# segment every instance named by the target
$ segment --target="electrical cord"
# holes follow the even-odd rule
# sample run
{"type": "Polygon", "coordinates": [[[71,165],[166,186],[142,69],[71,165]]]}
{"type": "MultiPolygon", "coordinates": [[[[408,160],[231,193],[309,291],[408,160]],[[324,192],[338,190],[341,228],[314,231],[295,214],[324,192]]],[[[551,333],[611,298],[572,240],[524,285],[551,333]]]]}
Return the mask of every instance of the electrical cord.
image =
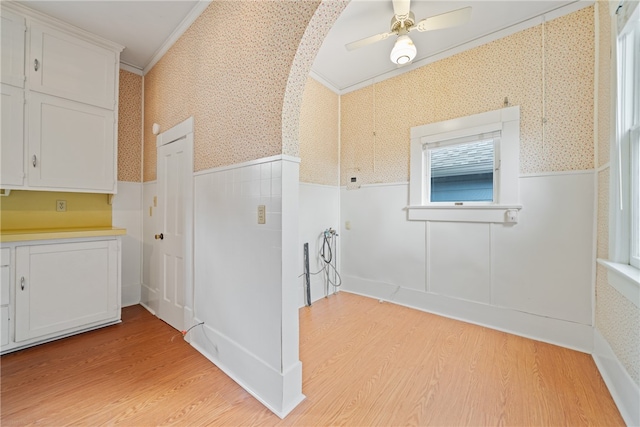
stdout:
{"type": "Polygon", "coordinates": [[[333,240],[333,235],[326,231],[324,234],[324,238],[323,245],[322,244],[320,255],[323,261],[328,264],[332,262],[333,256],[331,247],[331,243],[329,241],[329,236],[331,236],[330,239],[333,240]],[[325,256],[325,247],[329,248],[328,249],[328,260],[325,256]]]}

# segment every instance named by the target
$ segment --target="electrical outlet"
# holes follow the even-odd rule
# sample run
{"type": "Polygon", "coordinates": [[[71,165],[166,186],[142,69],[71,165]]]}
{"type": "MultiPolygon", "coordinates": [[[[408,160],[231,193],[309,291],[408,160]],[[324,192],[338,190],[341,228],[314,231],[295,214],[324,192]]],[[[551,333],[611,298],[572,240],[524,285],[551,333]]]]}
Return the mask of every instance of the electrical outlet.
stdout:
{"type": "Polygon", "coordinates": [[[266,222],[266,209],[265,205],[259,205],[258,208],[258,224],[265,224],[266,222]]]}
{"type": "Polygon", "coordinates": [[[59,212],[66,212],[67,210],[66,200],[56,200],[56,211],[59,212]]]}

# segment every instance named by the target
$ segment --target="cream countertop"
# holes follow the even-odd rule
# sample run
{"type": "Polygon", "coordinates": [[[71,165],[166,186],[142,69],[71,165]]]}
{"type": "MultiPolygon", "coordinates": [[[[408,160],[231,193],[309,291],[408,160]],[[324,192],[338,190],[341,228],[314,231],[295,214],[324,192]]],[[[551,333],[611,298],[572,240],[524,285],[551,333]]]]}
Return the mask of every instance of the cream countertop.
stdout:
{"type": "Polygon", "coordinates": [[[97,237],[110,236],[126,235],[126,229],[115,227],[92,227],[90,228],[75,228],[53,229],[33,229],[11,230],[0,230],[0,242],[11,242],[28,241],[45,240],[75,238],[97,237]]]}

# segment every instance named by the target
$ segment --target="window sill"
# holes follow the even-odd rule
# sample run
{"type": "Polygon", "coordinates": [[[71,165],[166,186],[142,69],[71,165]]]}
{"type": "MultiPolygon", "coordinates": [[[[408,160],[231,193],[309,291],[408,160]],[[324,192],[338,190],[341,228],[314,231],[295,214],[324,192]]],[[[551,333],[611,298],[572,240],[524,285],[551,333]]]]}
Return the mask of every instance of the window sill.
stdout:
{"type": "Polygon", "coordinates": [[[640,270],[630,265],[617,263],[602,259],[597,259],[597,262],[601,265],[605,266],[608,270],[608,283],[633,303],[636,307],[640,307],[640,270]]]}
{"type": "Polygon", "coordinates": [[[464,205],[460,206],[444,205],[422,205],[418,206],[407,206],[408,220],[425,221],[467,222],[498,223],[515,224],[518,220],[518,213],[522,206],[520,205],[464,205]],[[515,219],[509,218],[508,211],[515,211],[515,219]]]}

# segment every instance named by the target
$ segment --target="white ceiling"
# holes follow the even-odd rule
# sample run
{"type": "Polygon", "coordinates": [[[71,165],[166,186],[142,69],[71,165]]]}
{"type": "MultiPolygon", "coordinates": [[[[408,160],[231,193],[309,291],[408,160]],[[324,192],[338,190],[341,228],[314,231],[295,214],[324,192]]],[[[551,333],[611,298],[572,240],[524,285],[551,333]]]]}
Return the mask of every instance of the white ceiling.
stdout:
{"type": "MultiPolygon", "coordinates": [[[[472,5],[472,20],[464,26],[422,33],[415,31],[410,34],[419,52],[412,65],[399,69],[388,59],[394,42],[394,37],[350,52],[343,48],[345,44],[368,36],[388,31],[393,10],[390,0],[352,0],[328,34],[317,56],[312,68],[312,74],[337,92],[346,92],[374,79],[379,80],[420,66],[439,56],[473,46],[499,36],[505,28],[517,28],[527,25],[526,21],[555,10],[556,16],[589,5],[591,1],[562,0],[412,0],[411,8],[417,20],[472,5]]],[[[121,56],[122,62],[141,70],[148,66],[165,43],[184,20],[194,19],[189,14],[197,13],[208,3],[188,0],[170,1],[161,0],[129,1],[106,0],[98,1],[21,0],[20,3],[125,46],[121,56]]]]}
{"type": "Polygon", "coordinates": [[[197,5],[198,1],[186,0],[164,1],[128,1],[110,0],[94,1],[22,0],[17,2],[36,10],[112,41],[126,47],[121,54],[121,62],[141,70],[150,63],[156,53],[190,12],[197,5]]]}
{"type": "MultiPolygon", "coordinates": [[[[389,56],[395,41],[395,36],[350,52],[344,48],[344,44],[373,35],[389,31],[393,8],[390,0],[352,0],[328,34],[313,64],[313,72],[340,92],[365,81],[396,71],[398,67],[390,61],[389,56]]],[[[571,0],[507,0],[497,1],[475,0],[411,0],[411,11],[415,13],[416,22],[422,19],[468,6],[473,8],[470,22],[462,26],[422,33],[414,30],[410,35],[418,51],[413,63],[419,63],[430,57],[492,34],[575,2],[571,0]]]]}

